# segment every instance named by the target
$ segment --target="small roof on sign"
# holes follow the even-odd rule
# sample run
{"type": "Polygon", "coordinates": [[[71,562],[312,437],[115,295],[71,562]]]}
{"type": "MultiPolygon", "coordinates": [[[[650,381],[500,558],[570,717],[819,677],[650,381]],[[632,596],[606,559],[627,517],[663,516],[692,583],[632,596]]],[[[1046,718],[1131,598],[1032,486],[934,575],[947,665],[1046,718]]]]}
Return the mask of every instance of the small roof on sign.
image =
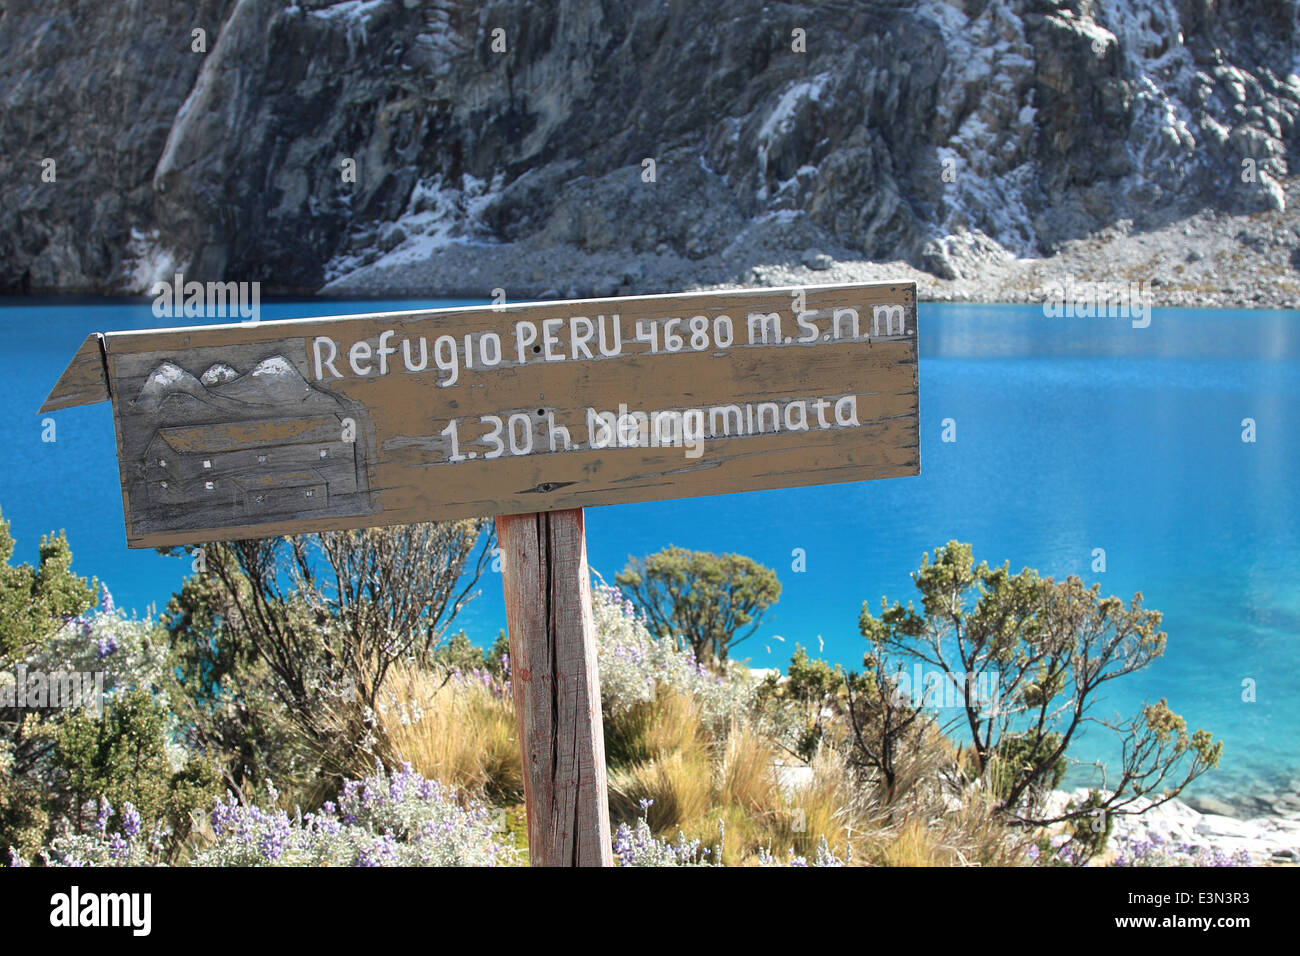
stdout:
{"type": "Polygon", "coordinates": [[[40,414],[81,405],[93,404],[109,400],[110,396],[104,349],[104,336],[99,333],[91,333],[78,350],[67,369],[63,373],[39,410],[40,414]]]}
{"type": "Polygon", "coordinates": [[[160,439],[175,451],[186,454],[211,453],[296,444],[306,444],[340,441],[340,420],[338,416],[315,416],[308,418],[275,422],[253,421],[259,427],[252,433],[247,423],[209,424],[158,428],[154,441],[160,439]],[[280,426],[268,430],[267,425],[280,426]]]}

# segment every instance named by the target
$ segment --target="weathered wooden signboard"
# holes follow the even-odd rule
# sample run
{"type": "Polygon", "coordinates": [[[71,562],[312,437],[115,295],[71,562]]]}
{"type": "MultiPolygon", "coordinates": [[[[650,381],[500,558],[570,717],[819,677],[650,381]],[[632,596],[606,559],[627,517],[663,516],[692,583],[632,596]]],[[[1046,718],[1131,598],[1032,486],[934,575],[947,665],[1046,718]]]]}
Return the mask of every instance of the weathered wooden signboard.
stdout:
{"type": "Polygon", "coordinates": [[[93,335],[45,402],[42,412],[112,397],[128,543],[137,547],[557,509],[916,474],[919,468],[915,286],[909,283],[734,291],[404,312],[93,335]]]}
{"type": "Polygon", "coordinates": [[[40,411],[112,399],[128,544],[137,548],[490,515],[497,517],[529,816],[530,850],[534,865],[608,865],[610,854],[602,734],[581,507],[919,474],[916,287],[912,282],[730,291],[445,309],[101,334],[88,338],[40,411]]]}

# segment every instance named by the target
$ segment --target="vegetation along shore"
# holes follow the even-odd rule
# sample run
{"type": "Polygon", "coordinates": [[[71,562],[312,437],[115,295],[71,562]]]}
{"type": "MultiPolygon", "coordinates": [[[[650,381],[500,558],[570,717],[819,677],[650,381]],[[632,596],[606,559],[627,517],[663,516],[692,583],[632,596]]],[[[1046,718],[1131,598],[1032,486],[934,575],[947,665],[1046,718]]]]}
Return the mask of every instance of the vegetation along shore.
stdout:
{"type": "MultiPolygon", "coordinates": [[[[1226,803],[1189,805],[1175,798],[1187,784],[1212,771],[1223,748],[1206,730],[1192,729],[1162,700],[1105,726],[1125,743],[1123,765],[1109,768],[1112,789],[1061,790],[1073,738],[1092,717],[1099,687],[1152,664],[1166,647],[1158,612],[1084,585],[977,561],[968,545],[951,541],[925,556],[913,577],[917,592],[861,609],[862,666],[844,669],[796,649],[783,672],[753,671],[736,659],[781,591],[775,572],[747,558],[669,548],[635,561],[593,593],[616,861],[623,865],[899,865],[1236,865],[1292,862],[1300,855],[1300,814],[1294,806],[1248,820],[1226,803]],[[963,691],[951,721],[906,683],[918,663],[963,691]]],[[[208,545],[204,563],[155,619],[126,615],[102,583],[78,575],[61,534],[42,541],[38,566],[15,565],[6,524],[0,532],[0,686],[16,692],[0,699],[0,837],[11,865],[519,864],[526,859],[522,770],[513,711],[509,646],[503,634],[487,649],[452,627],[485,565],[488,522],[469,521],[208,545]],[[103,701],[53,706],[63,674],[102,673],[103,701]]]]}

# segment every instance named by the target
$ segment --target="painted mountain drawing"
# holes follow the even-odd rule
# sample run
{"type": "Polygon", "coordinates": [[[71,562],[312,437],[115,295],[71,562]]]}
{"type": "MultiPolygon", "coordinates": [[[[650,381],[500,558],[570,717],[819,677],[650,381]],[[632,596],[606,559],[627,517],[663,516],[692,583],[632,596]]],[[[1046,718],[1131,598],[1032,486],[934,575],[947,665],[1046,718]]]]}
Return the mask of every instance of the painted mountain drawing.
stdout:
{"type": "Polygon", "coordinates": [[[204,415],[203,408],[234,413],[273,406],[295,408],[302,407],[339,408],[342,401],[330,393],[312,388],[292,363],[282,356],[274,355],[261,361],[244,375],[225,363],[213,364],[197,377],[169,360],[160,364],[147,377],[134,403],[135,407],[148,412],[173,416],[204,415]]]}

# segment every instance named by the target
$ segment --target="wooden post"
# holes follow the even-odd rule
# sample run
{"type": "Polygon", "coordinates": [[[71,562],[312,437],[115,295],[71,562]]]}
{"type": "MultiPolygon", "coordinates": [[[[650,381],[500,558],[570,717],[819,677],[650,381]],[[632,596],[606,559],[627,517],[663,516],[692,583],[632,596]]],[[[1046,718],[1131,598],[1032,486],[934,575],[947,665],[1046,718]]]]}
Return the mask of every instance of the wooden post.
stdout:
{"type": "Polygon", "coordinates": [[[531,864],[535,866],[612,866],[599,682],[582,509],[496,517],[496,528],[503,559],[502,572],[511,652],[511,675],[523,763],[531,864]]]}

